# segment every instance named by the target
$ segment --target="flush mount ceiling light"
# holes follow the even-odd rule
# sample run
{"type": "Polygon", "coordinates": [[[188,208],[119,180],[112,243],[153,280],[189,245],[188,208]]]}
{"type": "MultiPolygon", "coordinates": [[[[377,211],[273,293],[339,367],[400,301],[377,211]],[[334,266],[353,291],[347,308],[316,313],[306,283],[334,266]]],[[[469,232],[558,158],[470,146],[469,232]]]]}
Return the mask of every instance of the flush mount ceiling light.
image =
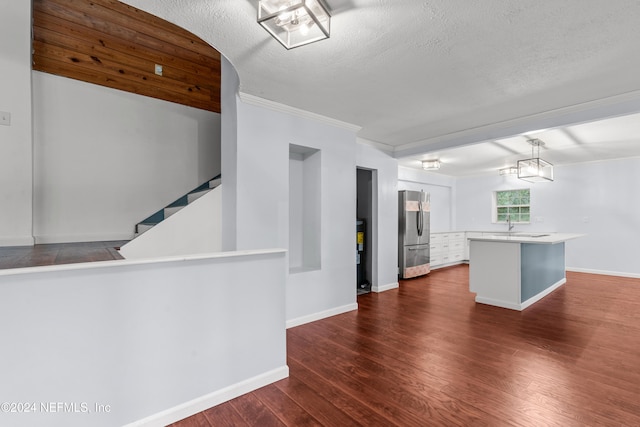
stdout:
{"type": "Polygon", "coordinates": [[[329,10],[323,0],[260,0],[258,7],[258,17],[257,22],[261,25],[288,50],[330,37],[330,15],[329,10]]]}
{"type": "Polygon", "coordinates": [[[506,168],[500,169],[499,172],[500,176],[504,176],[517,175],[518,173],[518,168],[516,167],[508,167],[506,168]]]}
{"type": "Polygon", "coordinates": [[[436,170],[440,169],[440,165],[441,165],[439,160],[424,160],[426,161],[422,161],[422,168],[425,170],[436,170]]]}
{"type": "Polygon", "coordinates": [[[530,182],[540,182],[553,181],[553,165],[539,157],[540,146],[544,146],[544,142],[538,139],[531,139],[527,141],[532,147],[532,158],[528,159],[520,160],[517,162],[518,174],[518,178],[530,182]],[[537,147],[537,157],[534,156],[534,151],[537,147]]]}

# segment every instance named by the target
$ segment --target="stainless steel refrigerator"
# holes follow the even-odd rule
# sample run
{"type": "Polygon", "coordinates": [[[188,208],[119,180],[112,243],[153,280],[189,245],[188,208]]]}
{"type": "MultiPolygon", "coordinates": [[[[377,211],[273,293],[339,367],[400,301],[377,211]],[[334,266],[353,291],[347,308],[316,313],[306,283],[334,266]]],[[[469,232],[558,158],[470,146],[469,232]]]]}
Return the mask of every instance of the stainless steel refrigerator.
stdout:
{"type": "Polygon", "coordinates": [[[404,190],[399,192],[399,246],[398,250],[399,264],[399,277],[403,279],[420,276],[429,273],[430,269],[430,203],[429,192],[404,190]]]}

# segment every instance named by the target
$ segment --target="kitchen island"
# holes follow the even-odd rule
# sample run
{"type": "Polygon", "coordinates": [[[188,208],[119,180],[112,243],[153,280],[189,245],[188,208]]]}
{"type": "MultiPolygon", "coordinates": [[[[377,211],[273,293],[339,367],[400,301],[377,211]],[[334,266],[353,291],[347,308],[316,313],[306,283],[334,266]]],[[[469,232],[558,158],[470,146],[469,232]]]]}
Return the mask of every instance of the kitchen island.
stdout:
{"type": "Polygon", "coordinates": [[[584,236],[580,234],[557,233],[483,233],[483,235],[470,237],[469,272],[470,291],[476,293],[475,302],[521,311],[555,290],[566,282],[565,265],[565,241],[584,236]]]}

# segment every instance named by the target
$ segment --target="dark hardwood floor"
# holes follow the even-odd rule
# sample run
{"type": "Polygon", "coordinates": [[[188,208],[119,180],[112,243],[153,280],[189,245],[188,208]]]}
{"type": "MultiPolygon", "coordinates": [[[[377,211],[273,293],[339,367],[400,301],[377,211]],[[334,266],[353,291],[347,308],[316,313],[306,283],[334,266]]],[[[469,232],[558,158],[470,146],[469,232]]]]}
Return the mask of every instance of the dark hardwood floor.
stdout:
{"type": "Polygon", "coordinates": [[[28,267],[63,264],[102,261],[118,259],[124,259],[115,248],[120,246],[128,241],[109,241],[107,242],[66,243],[54,244],[41,244],[25,247],[0,247],[0,269],[28,267]]]}
{"type": "Polygon", "coordinates": [[[457,266],[432,272],[426,277],[401,282],[399,289],[378,294],[370,293],[358,297],[359,310],[287,330],[288,360],[290,377],[175,423],[173,427],[208,426],[348,426],[352,425],[375,426],[640,426],[640,280],[569,272],[567,284],[523,312],[476,304],[468,288],[468,266],[457,266]]]}

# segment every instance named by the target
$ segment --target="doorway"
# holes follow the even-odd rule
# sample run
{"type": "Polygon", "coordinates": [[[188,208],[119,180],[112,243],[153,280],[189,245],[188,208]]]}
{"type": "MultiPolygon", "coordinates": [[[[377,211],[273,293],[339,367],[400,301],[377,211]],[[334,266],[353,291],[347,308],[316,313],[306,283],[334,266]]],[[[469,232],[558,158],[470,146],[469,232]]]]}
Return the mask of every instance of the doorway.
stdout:
{"type": "Polygon", "coordinates": [[[375,188],[375,183],[377,175],[375,170],[361,168],[357,168],[357,197],[356,240],[356,286],[358,294],[367,293],[371,291],[374,278],[374,257],[376,234],[375,236],[376,225],[375,227],[376,220],[374,207],[376,195],[375,188]]]}

